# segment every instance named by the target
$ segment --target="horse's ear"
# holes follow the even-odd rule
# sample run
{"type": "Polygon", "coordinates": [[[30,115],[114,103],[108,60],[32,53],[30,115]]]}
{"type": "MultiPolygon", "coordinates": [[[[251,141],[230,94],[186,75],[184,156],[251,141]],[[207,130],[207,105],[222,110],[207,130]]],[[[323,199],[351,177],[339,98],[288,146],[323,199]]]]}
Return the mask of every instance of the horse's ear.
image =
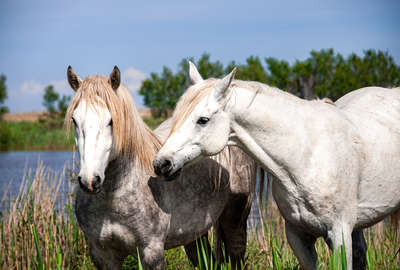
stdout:
{"type": "Polygon", "coordinates": [[[117,90],[120,85],[120,71],[118,67],[116,66],[114,66],[114,68],[112,72],[110,74],[109,78],[109,82],[113,90],[117,90]]]}
{"type": "Polygon", "coordinates": [[[82,84],[82,80],[80,78],[75,72],[70,65],[69,67],[68,65],[67,74],[68,81],[71,87],[74,91],[77,91],[81,85],[82,84]]]}
{"type": "Polygon", "coordinates": [[[191,83],[194,84],[198,83],[203,81],[203,79],[201,75],[198,71],[195,65],[190,61],[189,62],[189,75],[191,83]]]}
{"type": "Polygon", "coordinates": [[[215,86],[215,96],[218,101],[221,101],[225,99],[229,94],[229,87],[234,78],[237,68],[235,67],[228,75],[221,79],[217,81],[216,85],[215,86]]]}

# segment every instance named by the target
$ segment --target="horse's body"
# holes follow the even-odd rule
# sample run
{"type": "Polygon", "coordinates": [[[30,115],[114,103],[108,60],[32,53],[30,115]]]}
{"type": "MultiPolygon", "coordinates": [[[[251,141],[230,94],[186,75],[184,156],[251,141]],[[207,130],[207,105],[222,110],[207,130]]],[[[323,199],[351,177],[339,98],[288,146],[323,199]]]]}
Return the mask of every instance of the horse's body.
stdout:
{"type": "MultiPolygon", "coordinates": [[[[352,231],[373,225],[400,207],[400,89],[386,89],[375,87],[365,88],[349,93],[332,105],[322,101],[306,101],[272,87],[260,83],[239,81],[232,81],[234,72],[221,80],[200,80],[182,98],[183,102],[179,104],[175,115],[173,131],[156,157],[154,165],[159,174],[168,175],[202,155],[206,156],[218,153],[227,144],[237,144],[255,158],[267,170],[275,176],[273,183],[273,196],[286,222],[286,232],[288,240],[302,266],[307,269],[315,269],[317,257],[314,246],[317,237],[324,237],[331,248],[336,249],[345,241],[348,269],[352,269],[352,235],[352,231]],[[195,90],[201,88],[206,90],[207,94],[198,95],[195,90]],[[184,110],[188,100],[192,103],[190,112],[184,110]]],[[[364,243],[360,243],[353,248],[364,250],[364,243]]],[[[353,243],[361,238],[353,233],[353,243]]]]}
{"type": "MultiPolygon", "coordinates": [[[[227,255],[238,265],[244,258],[246,243],[246,223],[251,204],[251,193],[255,186],[254,162],[239,149],[227,148],[224,154],[219,157],[220,163],[212,159],[207,159],[183,171],[181,175],[171,182],[166,182],[151,176],[151,172],[142,164],[145,157],[138,153],[126,154],[123,147],[119,152],[116,145],[129,145],[118,140],[118,130],[129,133],[127,139],[157,149],[156,138],[141,119],[126,88],[122,85],[108,89],[106,76],[90,76],[82,82],[70,68],[68,75],[71,86],[78,92],[67,111],[66,122],[72,117],[75,124],[76,138],[81,160],[81,170],[78,177],[81,187],[76,194],[76,216],[89,244],[91,256],[96,266],[101,269],[116,269],[121,266],[124,258],[129,254],[136,255],[139,249],[143,266],[147,269],[164,269],[164,250],[184,245],[192,262],[196,263],[196,245],[194,241],[207,233],[211,226],[217,225],[217,234],[225,244],[227,255]],[[117,106],[125,116],[120,119],[112,113],[113,109],[108,99],[113,99],[115,90],[117,106]],[[104,133],[112,136],[112,144],[97,157],[89,152],[95,150],[98,155],[104,145],[109,145],[107,138],[103,137],[104,133]],[[133,128],[140,131],[140,136],[133,134],[133,128]],[[101,128],[93,135],[89,134],[97,127],[101,128]],[[102,91],[111,96],[104,98],[102,91]],[[120,128],[121,124],[132,128],[120,128]],[[99,141],[88,141],[95,138],[99,141]],[[97,100],[87,100],[90,97],[97,100]],[[229,175],[232,170],[238,170],[229,175]]],[[[155,131],[160,141],[168,135],[171,122],[166,121],[155,131]]],[[[109,80],[113,85],[113,75],[109,80]]]]}
{"type": "Polygon", "coordinates": [[[353,91],[336,102],[337,106],[341,109],[349,120],[356,135],[360,137],[359,152],[360,165],[357,175],[360,179],[357,192],[359,197],[357,200],[358,212],[355,227],[367,227],[383,219],[388,213],[392,213],[399,207],[400,193],[400,111],[400,88],[389,89],[374,87],[369,87],[357,91],[353,91]]]}

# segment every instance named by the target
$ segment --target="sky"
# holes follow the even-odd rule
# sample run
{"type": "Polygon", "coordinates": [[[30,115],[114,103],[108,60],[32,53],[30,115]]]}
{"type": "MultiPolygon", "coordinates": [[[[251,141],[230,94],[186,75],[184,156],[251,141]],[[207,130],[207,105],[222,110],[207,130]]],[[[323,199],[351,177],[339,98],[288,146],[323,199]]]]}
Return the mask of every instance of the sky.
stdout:
{"type": "Polygon", "coordinates": [[[144,106],[138,91],[142,81],[152,72],[161,72],[163,65],[175,70],[182,58],[193,57],[197,59],[205,52],[211,54],[211,61],[218,60],[225,64],[233,60],[243,64],[248,56],[273,57],[289,61],[304,60],[309,56],[310,51],[331,48],[345,56],[354,53],[362,56],[364,50],[371,48],[386,51],[394,57],[396,64],[400,65],[400,0],[353,0],[324,0],[235,1],[204,0],[200,1],[120,1],[52,0],[40,1],[0,0],[0,74],[6,75],[8,95],[6,104],[12,112],[43,111],[42,100],[45,87],[52,84],[60,94],[74,95],[66,80],[66,71],[69,64],[83,78],[92,74],[109,74],[116,64],[122,72],[122,80],[131,91],[139,107],[144,106]]]}

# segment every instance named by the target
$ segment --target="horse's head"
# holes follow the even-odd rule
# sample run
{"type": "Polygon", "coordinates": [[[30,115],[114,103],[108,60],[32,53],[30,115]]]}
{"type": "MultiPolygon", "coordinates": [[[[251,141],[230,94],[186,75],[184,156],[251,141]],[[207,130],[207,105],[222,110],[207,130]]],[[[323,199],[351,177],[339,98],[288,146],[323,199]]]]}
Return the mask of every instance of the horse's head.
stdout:
{"type": "Polygon", "coordinates": [[[173,116],[173,126],[169,137],[154,159],[153,164],[156,174],[169,178],[177,174],[184,165],[194,162],[201,156],[210,156],[219,153],[227,145],[230,134],[230,114],[224,110],[230,95],[229,87],[233,79],[236,69],[222,79],[211,79],[203,80],[193,63],[190,62],[189,76],[193,84],[180,99],[173,116]]]}
{"type": "Polygon", "coordinates": [[[90,76],[82,81],[72,68],[68,67],[67,73],[69,84],[76,93],[68,109],[66,117],[67,130],[72,119],[75,130],[75,140],[80,158],[80,171],[78,176],[78,180],[81,188],[89,193],[99,193],[104,180],[106,168],[109,162],[115,158],[113,131],[113,118],[117,115],[115,109],[110,108],[110,100],[117,100],[115,91],[119,88],[120,82],[120,70],[115,66],[109,77],[98,75],[90,76]]]}

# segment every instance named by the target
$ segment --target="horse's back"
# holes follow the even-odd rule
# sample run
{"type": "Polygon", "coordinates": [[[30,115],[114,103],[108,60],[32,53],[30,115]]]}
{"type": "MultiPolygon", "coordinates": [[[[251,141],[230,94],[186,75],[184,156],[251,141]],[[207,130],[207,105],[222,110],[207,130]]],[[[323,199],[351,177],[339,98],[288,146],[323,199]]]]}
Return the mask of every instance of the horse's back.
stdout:
{"type": "Polygon", "coordinates": [[[388,89],[377,87],[367,87],[351,92],[340,99],[335,103],[338,108],[341,109],[357,131],[359,137],[356,143],[360,145],[359,158],[361,170],[358,199],[359,214],[357,222],[359,226],[365,226],[367,221],[371,219],[375,222],[382,218],[389,212],[399,207],[400,203],[400,94],[400,89],[388,89]]]}
{"type": "Polygon", "coordinates": [[[381,136],[390,135],[390,140],[396,140],[400,135],[400,89],[398,88],[390,89],[378,87],[368,87],[353,91],[336,101],[335,104],[346,116],[358,130],[361,137],[365,137],[375,140],[374,136],[377,136],[376,139],[382,139],[381,136]]]}
{"type": "Polygon", "coordinates": [[[378,87],[366,87],[351,92],[345,95],[341,98],[336,101],[335,104],[338,108],[350,113],[357,111],[363,113],[359,116],[362,116],[368,113],[378,114],[382,116],[386,114],[391,116],[396,117],[400,116],[400,88],[391,88],[393,89],[378,87]]]}

